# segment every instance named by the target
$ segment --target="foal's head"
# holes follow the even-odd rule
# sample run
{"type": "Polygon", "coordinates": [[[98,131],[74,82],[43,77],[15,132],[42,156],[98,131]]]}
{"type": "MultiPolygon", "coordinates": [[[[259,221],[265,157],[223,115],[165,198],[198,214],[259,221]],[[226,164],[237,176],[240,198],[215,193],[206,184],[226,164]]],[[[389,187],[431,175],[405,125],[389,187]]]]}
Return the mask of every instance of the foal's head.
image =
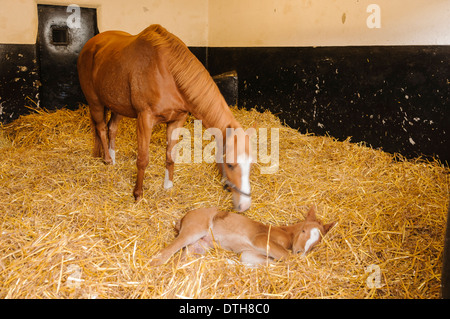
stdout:
{"type": "Polygon", "coordinates": [[[294,254],[301,253],[306,254],[310,251],[320,242],[322,238],[335,224],[335,222],[330,223],[325,225],[320,221],[316,217],[316,209],[314,205],[307,214],[305,221],[302,222],[297,234],[295,235],[292,250],[294,254]]]}
{"type": "Polygon", "coordinates": [[[239,128],[228,134],[225,145],[224,162],[224,172],[225,184],[232,192],[234,208],[240,212],[247,210],[251,204],[251,195],[249,178],[251,165],[253,161],[250,142],[250,136],[243,129],[239,128]]]}

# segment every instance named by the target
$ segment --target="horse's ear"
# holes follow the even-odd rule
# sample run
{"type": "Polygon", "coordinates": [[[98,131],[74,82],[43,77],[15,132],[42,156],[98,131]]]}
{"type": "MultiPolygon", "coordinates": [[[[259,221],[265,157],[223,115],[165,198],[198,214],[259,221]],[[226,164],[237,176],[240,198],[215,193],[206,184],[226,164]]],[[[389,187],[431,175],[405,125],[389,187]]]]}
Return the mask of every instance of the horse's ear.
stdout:
{"type": "Polygon", "coordinates": [[[336,225],[336,222],[332,222],[323,226],[324,230],[324,234],[322,235],[324,235],[332,228],[336,225]]]}

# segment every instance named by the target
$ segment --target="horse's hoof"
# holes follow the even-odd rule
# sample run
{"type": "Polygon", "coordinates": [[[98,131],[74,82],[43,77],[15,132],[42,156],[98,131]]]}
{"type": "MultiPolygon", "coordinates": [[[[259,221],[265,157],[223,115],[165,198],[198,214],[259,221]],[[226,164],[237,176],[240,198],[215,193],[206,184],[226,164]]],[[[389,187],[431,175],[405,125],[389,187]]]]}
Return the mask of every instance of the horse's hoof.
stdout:
{"type": "Polygon", "coordinates": [[[104,157],[103,160],[106,165],[113,165],[114,163],[112,158],[108,156],[109,157],[104,157]]]}
{"type": "Polygon", "coordinates": [[[142,193],[134,192],[133,195],[135,199],[135,203],[138,203],[143,198],[142,193]]]}
{"type": "Polygon", "coordinates": [[[169,190],[169,189],[173,188],[173,182],[171,181],[165,181],[164,184],[164,188],[165,190],[169,190]]]}
{"type": "Polygon", "coordinates": [[[115,158],[116,157],[115,154],[115,150],[110,148],[109,151],[109,152],[111,159],[111,164],[114,165],[116,163],[115,158]]]}

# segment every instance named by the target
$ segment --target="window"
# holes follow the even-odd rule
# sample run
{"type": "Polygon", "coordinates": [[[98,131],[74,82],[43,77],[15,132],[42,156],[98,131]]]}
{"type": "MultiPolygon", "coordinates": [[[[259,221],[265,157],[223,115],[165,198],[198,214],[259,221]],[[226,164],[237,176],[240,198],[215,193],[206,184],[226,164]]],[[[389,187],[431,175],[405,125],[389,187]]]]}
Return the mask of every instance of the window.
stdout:
{"type": "Polygon", "coordinates": [[[66,26],[52,26],[52,37],[51,37],[53,46],[54,45],[68,45],[69,43],[69,36],[68,27],[66,26]]]}

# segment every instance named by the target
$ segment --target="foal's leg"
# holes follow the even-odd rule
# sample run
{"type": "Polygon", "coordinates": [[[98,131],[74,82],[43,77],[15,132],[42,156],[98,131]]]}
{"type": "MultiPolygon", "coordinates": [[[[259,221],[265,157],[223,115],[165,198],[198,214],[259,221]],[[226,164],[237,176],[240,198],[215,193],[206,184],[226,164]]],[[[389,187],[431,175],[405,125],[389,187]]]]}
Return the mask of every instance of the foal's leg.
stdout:
{"type": "Polygon", "coordinates": [[[137,129],[138,151],[137,159],[136,163],[137,167],[137,177],[135,187],[133,193],[136,201],[138,201],[142,198],[143,192],[143,181],[146,168],[149,162],[149,145],[153,126],[155,122],[154,118],[150,112],[140,112],[137,117],[137,129]]]}
{"type": "Polygon", "coordinates": [[[240,257],[240,261],[245,264],[254,265],[263,265],[269,263],[274,263],[273,259],[270,258],[265,255],[260,253],[256,251],[243,251],[240,257]]]}
{"type": "Polygon", "coordinates": [[[115,140],[117,134],[118,128],[119,123],[122,116],[112,111],[111,110],[111,115],[110,119],[108,123],[109,146],[108,150],[111,158],[112,160],[112,164],[115,164],[115,147],[116,149],[115,140]]]}
{"type": "Polygon", "coordinates": [[[155,266],[164,264],[169,258],[179,250],[186,246],[194,244],[199,241],[203,244],[208,245],[209,241],[202,242],[202,239],[210,236],[213,218],[217,214],[217,210],[213,208],[201,208],[189,212],[184,216],[178,224],[179,226],[179,233],[175,240],[152,258],[151,265],[155,266]]]}
{"type": "MultiPolygon", "coordinates": [[[[204,255],[209,249],[213,247],[210,242],[212,240],[205,240],[206,237],[204,237],[197,241],[193,244],[186,246],[186,250],[185,253],[188,254],[197,254],[204,255]]],[[[211,235],[206,235],[209,236],[211,235]]]]}
{"type": "Polygon", "coordinates": [[[104,160],[107,164],[111,164],[112,162],[109,152],[105,151],[108,149],[107,138],[107,126],[105,120],[105,109],[102,105],[96,104],[90,104],[89,106],[91,117],[91,122],[94,128],[95,126],[94,137],[94,149],[93,156],[97,157],[101,156],[101,148],[103,148],[104,160]]]}
{"type": "Polygon", "coordinates": [[[188,115],[186,112],[186,114],[182,114],[180,118],[167,124],[167,138],[166,161],[166,166],[164,184],[164,189],[169,189],[173,187],[173,179],[174,163],[175,159],[172,156],[172,152],[173,148],[179,139],[172,139],[172,135],[176,128],[181,128],[185,122],[188,115]]]}
{"type": "Polygon", "coordinates": [[[208,235],[209,228],[199,229],[193,229],[185,228],[183,232],[183,229],[173,242],[163,249],[152,258],[150,265],[155,266],[165,264],[171,256],[184,247],[195,244],[204,237],[208,235]]]}
{"type": "Polygon", "coordinates": [[[267,238],[267,234],[261,234],[255,236],[252,241],[254,247],[261,253],[276,260],[284,258],[287,258],[289,254],[289,251],[282,246],[275,242],[271,240],[268,243],[267,238]]]}

